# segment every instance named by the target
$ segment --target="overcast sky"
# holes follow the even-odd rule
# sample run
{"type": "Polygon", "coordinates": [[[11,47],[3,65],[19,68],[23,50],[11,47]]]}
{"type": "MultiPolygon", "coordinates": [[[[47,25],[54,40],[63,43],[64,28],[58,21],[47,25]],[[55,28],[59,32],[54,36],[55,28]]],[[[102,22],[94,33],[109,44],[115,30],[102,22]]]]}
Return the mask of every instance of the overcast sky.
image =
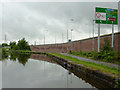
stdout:
{"type": "MultiPolygon", "coordinates": [[[[63,34],[63,41],[66,42],[67,40],[67,23],[68,25],[69,35],[68,35],[70,40],[71,38],[71,31],[69,30],[73,29],[72,34],[72,40],[78,40],[86,38],[92,37],[93,23],[93,21],[92,21],[95,16],[95,10],[94,12],[95,7],[102,7],[113,8],[117,9],[118,7],[118,3],[116,2],[55,2],[12,2],[2,3],[2,35],[1,34],[0,37],[2,36],[2,41],[0,43],[3,42],[4,42],[5,37],[5,33],[7,37],[7,42],[12,41],[16,41],[25,37],[28,42],[33,45],[35,40],[37,44],[43,44],[44,42],[44,32],[45,34],[46,45],[47,44],[55,43],[55,37],[56,39],[56,43],[61,43],[62,41],[62,32],[63,34]],[[75,19],[73,21],[69,20],[71,19],[75,19]]],[[[111,29],[112,25],[101,25],[101,35],[111,33],[112,31],[111,29]]],[[[95,29],[95,37],[97,34],[97,25],[96,23],[94,27],[95,29]]],[[[119,26],[115,25],[115,32],[118,32],[118,27],[119,26]]]]}

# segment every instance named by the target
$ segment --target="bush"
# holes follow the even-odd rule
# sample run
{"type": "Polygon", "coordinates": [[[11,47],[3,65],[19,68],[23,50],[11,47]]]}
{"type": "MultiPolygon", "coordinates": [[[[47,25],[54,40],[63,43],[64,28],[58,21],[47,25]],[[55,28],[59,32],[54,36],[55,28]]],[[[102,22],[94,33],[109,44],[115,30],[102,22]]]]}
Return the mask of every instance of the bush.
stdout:
{"type": "Polygon", "coordinates": [[[70,49],[69,54],[72,54],[72,50],[71,51],[70,49]]]}
{"type": "Polygon", "coordinates": [[[92,52],[88,52],[87,55],[87,57],[92,57],[92,52]]]}
{"type": "Polygon", "coordinates": [[[109,55],[107,56],[102,60],[109,62],[112,62],[113,61],[113,57],[109,55]]]}
{"type": "Polygon", "coordinates": [[[83,52],[82,55],[85,56],[88,54],[85,52],[83,52]]]}
{"type": "Polygon", "coordinates": [[[102,54],[103,53],[107,53],[113,51],[113,48],[111,47],[110,40],[107,38],[104,39],[104,44],[102,48],[101,49],[102,54]]]}

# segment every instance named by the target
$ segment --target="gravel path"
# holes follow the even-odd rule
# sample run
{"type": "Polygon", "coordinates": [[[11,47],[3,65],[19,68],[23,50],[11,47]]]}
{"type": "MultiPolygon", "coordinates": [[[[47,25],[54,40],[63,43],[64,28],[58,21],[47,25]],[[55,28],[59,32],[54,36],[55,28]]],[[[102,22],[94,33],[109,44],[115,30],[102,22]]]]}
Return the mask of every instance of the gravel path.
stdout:
{"type": "Polygon", "coordinates": [[[97,64],[106,65],[104,66],[114,67],[120,70],[120,65],[115,64],[111,63],[104,62],[100,61],[96,61],[91,59],[81,57],[72,55],[65,53],[60,53],[63,55],[70,56],[78,59],[79,60],[91,62],[93,62],[97,64]]]}

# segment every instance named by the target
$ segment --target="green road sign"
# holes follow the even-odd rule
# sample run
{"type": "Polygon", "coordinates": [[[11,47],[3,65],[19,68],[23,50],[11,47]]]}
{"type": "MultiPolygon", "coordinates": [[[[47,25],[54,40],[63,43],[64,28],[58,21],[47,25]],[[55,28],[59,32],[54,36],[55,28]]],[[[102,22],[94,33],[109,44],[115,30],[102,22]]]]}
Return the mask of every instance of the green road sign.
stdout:
{"type": "Polygon", "coordinates": [[[116,9],[104,8],[96,7],[95,10],[96,14],[95,12],[95,21],[96,23],[105,24],[118,24],[118,10],[116,9]]]}

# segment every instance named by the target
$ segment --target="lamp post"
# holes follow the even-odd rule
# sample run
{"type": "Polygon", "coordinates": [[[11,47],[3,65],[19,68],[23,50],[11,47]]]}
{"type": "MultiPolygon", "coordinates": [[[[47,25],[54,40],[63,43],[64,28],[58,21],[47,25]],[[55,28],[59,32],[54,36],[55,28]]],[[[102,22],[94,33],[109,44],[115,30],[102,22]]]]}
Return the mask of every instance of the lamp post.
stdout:
{"type": "Polygon", "coordinates": [[[89,31],[89,37],[90,39],[90,35],[91,33],[89,23],[88,25],[89,31]]]}
{"type": "MultiPolygon", "coordinates": [[[[68,20],[67,23],[67,42],[69,42],[68,39],[68,20]]],[[[70,19],[70,21],[74,21],[74,19],[70,19]]],[[[69,49],[69,47],[67,47],[67,52],[69,49]]]]}
{"type": "Polygon", "coordinates": [[[73,29],[71,29],[71,52],[72,50],[72,33],[73,29]]]}
{"type": "Polygon", "coordinates": [[[34,45],[36,45],[36,41],[34,41],[34,45]]]}
{"type": "Polygon", "coordinates": [[[45,32],[49,30],[44,30],[44,50],[46,53],[45,41],[45,35],[46,33],[45,32]]]}
{"type": "Polygon", "coordinates": [[[64,36],[62,32],[62,43],[64,43],[64,36]]]}
{"type": "Polygon", "coordinates": [[[95,19],[93,19],[93,39],[92,46],[93,46],[92,50],[94,51],[94,23],[95,19]]]}
{"type": "MultiPolygon", "coordinates": [[[[67,43],[68,41],[68,24],[69,22],[67,20],[67,43]]],[[[70,21],[74,21],[74,19],[70,19],[70,21]]]]}
{"type": "Polygon", "coordinates": [[[45,44],[45,29],[44,31],[44,46],[45,44]]]}
{"type": "Polygon", "coordinates": [[[62,35],[62,54],[64,52],[63,47],[64,42],[63,37],[63,32],[62,35]]]}
{"type": "Polygon", "coordinates": [[[46,33],[45,32],[49,30],[44,30],[44,46],[45,44],[45,35],[46,33]]]}
{"type": "Polygon", "coordinates": [[[56,33],[55,35],[55,45],[56,43],[56,33]]]}
{"type": "Polygon", "coordinates": [[[112,49],[114,46],[114,25],[112,20],[112,49]]]}
{"type": "Polygon", "coordinates": [[[71,29],[71,42],[72,40],[72,33],[73,29],[71,29]]]}

